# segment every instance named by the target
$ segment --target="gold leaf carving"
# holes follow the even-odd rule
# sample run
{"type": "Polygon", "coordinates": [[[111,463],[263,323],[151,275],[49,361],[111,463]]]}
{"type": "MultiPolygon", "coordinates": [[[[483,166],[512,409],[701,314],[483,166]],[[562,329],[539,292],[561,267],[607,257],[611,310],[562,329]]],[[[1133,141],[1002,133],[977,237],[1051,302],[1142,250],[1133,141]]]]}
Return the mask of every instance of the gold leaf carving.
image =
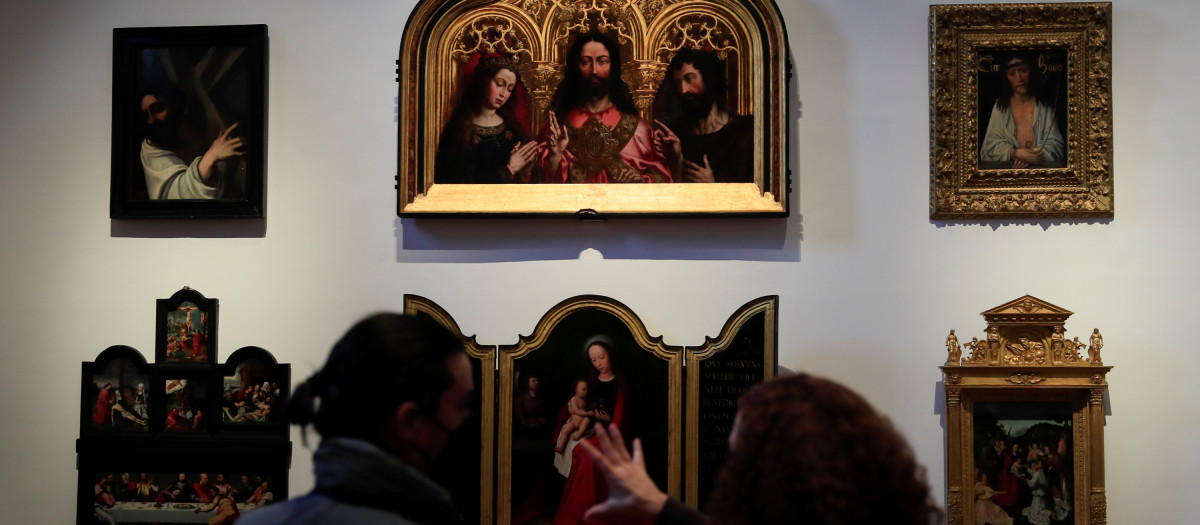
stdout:
{"type": "Polygon", "coordinates": [[[961,492],[956,491],[949,494],[947,500],[947,512],[949,519],[949,525],[960,525],[962,522],[962,507],[963,505],[961,492]]]}
{"type": "Polygon", "coordinates": [[[1090,497],[1090,511],[1091,525],[1105,525],[1107,521],[1106,517],[1107,511],[1106,496],[1104,492],[1093,492],[1090,497]]]}
{"type": "Polygon", "coordinates": [[[1041,383],[1045,381],[1045,378],[1036,374],[1015,374],[1006,379],[1010,383],[1020,385],[1033,385],[1041,383]]]}
{"type": "Polygon", "coordinates": [[[511,22],[508,18],[499,16],[485,16],[477,19],[462,30],[457,42],[457,48],[451,51],[451,57],[460,62],[466,62],[474,53],[495,53],[508,55],[519,61],[529,61],[532,57],[526,37],[514,29],[511,22]]]}
{"type": "Polygon", "coordinates": [[[678,49],[687,48],[705,49],[715,52],[720,59],[727,60],[730,53],[737,53],[737,49],[733,44],[731,38],[732,32],[725,21],[711,14],[704,13],[685,16],[678,19],[673,22],[669,31],[664,34],[663,40],[657,47],[656,54],[660,60],[668,61],[678,49]]]}

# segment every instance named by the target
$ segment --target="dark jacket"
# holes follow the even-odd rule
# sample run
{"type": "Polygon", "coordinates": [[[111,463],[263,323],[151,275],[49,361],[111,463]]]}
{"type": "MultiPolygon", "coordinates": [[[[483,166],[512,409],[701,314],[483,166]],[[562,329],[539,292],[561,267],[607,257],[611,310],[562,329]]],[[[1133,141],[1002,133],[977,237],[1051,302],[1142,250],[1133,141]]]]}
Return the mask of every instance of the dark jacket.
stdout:
{"type": "Polygon", "coordinates": [[[316,488],[310,493],[280,504],[267,506],[244,514],[238,525],[318,525],[329,524],[398,525],[428,525],[448,522],[453,515],[450,494],[423,474],[392,455],[365,441],[345,438],[325,439],[314,455],[314,472],[316,476],[316,488]]]}

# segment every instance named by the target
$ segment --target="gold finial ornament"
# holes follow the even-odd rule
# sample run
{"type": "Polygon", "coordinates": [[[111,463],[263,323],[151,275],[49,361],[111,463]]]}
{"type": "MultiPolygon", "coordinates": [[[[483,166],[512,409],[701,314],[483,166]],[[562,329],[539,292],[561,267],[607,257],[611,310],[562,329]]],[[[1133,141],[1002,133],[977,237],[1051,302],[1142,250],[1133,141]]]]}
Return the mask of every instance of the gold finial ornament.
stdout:
{"type": "Polygon", "coordinates": [[[960,361],[961,352],[955,331],[951,330],[946,342],[948,354],[947,366],[1057,366],[1072,367],[1102,365],[1099,352],[1104,343],[1098,329],[1094,330],[1086,345],[1080,341],[1078,336],[1067,340],[1065,322],[1072,312],[1031,296],[1027,295],[981,313],[987,322],[984,341],[974,337],[962,346],[971,351],[970,355],[960,361]],[[1081,358],[1080,351],[1087,348],[1088,359],[1081,358]]]}
{"type": "Polygon", "coordinates": [[[946,344],[948,352],[948,357],[947,364],[951,364],[956,365],[960,363],[961,359],[961,348],[958,339],[955,335],[955,332],[952,328],[946,340],[946,344]]]}

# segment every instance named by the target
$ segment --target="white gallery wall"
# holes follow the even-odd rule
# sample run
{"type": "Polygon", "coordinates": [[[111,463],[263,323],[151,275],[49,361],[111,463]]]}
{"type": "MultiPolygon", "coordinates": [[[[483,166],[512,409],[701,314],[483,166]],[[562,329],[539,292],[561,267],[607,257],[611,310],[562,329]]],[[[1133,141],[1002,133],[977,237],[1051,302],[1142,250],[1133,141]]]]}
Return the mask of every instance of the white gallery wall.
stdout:
{"type": "MultiPolygon", "coordinates": [[[[581,293],[612,296],[640,314],[650,333],[677,345],[701,345],[741,304],[764,295],[780,295],[780,366],[829,376],[858,390],[892,418],[913,446],[940,500],[945,487],[940,372],[946,333],[954,327],[962,339],[983,334],[981,311],[1028,293],[1073,311],[1066,336],[1083,338],[1097,326],[1105,336],[1104,361],[1112,366],[1106,445],[1109,523],[1192,523],[1200,477],[1200,390],[1196,390],[1197,296],[1200,292],[1197,136],[1200,35],[1200,3],[1178,0],[1119,1],[1113,6],[1116,217],[1112,221],[940,223],[928,221],[928,3],[914,0],[780,0],[796,74],[791,91],[792,215],[786,219],[626,219],[584,224],[570,219],[410,220],[395,215],[397,57],[401,32],[415,1],[291,1],[13,0],[0,4],[0,381],[0,504],[10,523],[67,523],[73,520],[80,366],[111,344],[131,345],[153,360],[155,301],[187,285],[220,300],[220,361],[239,346],[260,345],[292,365],[295,383],[308,376],[347,326],[370,311],[402,308],[402,294],[420,294],[440,304],[482,343],[511,344],[558,301],[581,293]],[[113,221],[108,218],[113,27],[266,23],[269,33],[268,219],[261,221],[113,221]]],[[[292,494],[312,488],[310,455],[295,435],[292,494]]]]}

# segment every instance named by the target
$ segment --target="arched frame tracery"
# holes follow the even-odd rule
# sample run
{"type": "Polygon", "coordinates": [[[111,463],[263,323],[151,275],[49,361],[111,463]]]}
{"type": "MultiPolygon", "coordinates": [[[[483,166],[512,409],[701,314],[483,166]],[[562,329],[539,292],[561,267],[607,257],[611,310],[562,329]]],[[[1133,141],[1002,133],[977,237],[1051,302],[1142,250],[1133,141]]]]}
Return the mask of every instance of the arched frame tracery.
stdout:
{"type": "Polygon", "coordinates": [[[714,52],[725,62],[729,92],[727,108],[739,114],[754,116],[754,148],[764,153],[755,160],[756,190],[762,202],[733,203],[734,209],[700,207],[697,190],[718,198],[742,195],[718,195],[727,188],[658,188],[655,203],[647,208],[648,195],[632,200],[623,198],[630,188],[596,188],[586,193],[599,202],[593,209],[618,213],[703,213],[714,212],[787,214],[787,208],[786,37],[776,6],[768,0],[719,0],[704,2],[665,0],[425,0],[416,7],[406,27],[398,64],[399,98],[398,211],[402,214],[474,212],[573,213],[577,189],[540,189],[530,195],[513,188],[484,189],[440,186],[434,189],[433,167],[438,137],[451,112],[454,92],[467,62],[474,53],[497,53],[514,60],[530,102],[529,126],[534,134],[545,124],[550,100],[563,75],[564,53],[576,34],[600,31],[616,39],[622,49],[622,77],[630,87],[641,117],[651,121],[655,97],[667,75],[667,64],[679,48],[698,48],[714,52]],[[547,203],[503,209],[488,208],[479,198],[519,198],[524,202],[536,201],[546,194],[566,193],[562,210],[547,203]],[[469,197],[467,202],[441,201],[430,196],[461,196],[469,197]]]}

